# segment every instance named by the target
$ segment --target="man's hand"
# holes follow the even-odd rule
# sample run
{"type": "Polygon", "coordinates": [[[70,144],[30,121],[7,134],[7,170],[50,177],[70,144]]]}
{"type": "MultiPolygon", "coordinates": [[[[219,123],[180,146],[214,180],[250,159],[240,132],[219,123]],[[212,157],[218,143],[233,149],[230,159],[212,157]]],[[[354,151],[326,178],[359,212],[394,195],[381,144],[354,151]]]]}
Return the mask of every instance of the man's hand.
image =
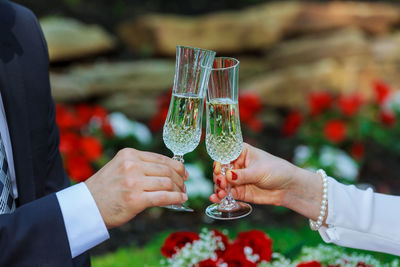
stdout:
{"type": "Polygon", "coordinates": [[[134,149],[127,148],[122,150],[107,164],[85,182],[93,197],[99,209],[106,226],[108,229],[122,225],[134,217],[146,208],[154,206],[161,206],[173,204],[180,204],[186,201],[187,197],[184,182],[188,176],[183,164],[170,158],[155,153],[139,151],[134,149]]]}

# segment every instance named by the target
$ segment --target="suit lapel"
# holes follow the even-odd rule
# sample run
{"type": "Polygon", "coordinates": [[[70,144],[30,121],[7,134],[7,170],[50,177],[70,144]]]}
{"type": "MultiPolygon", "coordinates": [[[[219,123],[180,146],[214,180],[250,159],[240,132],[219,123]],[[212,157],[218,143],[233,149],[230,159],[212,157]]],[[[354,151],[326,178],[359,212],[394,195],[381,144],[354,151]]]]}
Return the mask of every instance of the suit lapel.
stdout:
{"type": "Polygon", "coordinates": [[[19,56],[15,55],[13,59],[6,63],[0,60],[0,88],[3,100],[12,146],[16,177],[19,195],[17,204],[22,205],[35,199],[35,183],[33,174],[32,157],[29,126],[26,94],[24,86],[23,78],[19,61],[19,56]]]}

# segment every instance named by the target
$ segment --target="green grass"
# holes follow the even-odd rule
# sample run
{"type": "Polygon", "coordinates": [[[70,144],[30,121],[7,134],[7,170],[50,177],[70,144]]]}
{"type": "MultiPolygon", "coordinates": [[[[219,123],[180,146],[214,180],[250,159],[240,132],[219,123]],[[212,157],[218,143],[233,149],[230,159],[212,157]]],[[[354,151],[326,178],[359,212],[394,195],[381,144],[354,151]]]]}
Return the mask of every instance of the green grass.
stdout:
{"type": "MultiPolygon", "coordinates": [[[[134,246],[125,248],[119,248],[116,252],[96,257],[92,257],[92,267],[111,267],[160,266],[160,260],[163,258],[160,252],[160,248],[170,232],[163,232],[155,237],[153,240],[143,247],[134,246]]],[[[293,228],[274,228],[252,227],[245,223],[237,225],[237,227],[228,229],[230,238],[234,239],[239,232],[254,229],[264,230],[273,240],[273,250],[283,253],[286,257],[294,258],[300,251],[303,246],[315,246],[323,242],[318,233],[312,231],[305,225],[297,229],[293,228]]],[[[346,251],[351,252],[353,251],[366,254],[367,253],[372,255],[383,262],[389,262],[397,257],[386,254],[362,251],[351,249],[346,249],[346,251]]]]}

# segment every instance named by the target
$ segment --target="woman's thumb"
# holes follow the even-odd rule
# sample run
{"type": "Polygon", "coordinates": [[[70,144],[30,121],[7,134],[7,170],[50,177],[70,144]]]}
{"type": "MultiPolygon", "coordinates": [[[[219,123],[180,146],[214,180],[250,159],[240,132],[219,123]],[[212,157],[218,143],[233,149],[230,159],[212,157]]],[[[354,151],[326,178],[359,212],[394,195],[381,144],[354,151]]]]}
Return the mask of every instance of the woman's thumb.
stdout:
{"type": "Polygon", "coordinates": [[[252,178],[251,180],[252,175],[248,175],[250,174],[248,169],[237,169],[235,170],[228,170],[226,173],[226,177],[229,182],[229,183],[237,185],[247,184],[252,183],[252,178]]]}

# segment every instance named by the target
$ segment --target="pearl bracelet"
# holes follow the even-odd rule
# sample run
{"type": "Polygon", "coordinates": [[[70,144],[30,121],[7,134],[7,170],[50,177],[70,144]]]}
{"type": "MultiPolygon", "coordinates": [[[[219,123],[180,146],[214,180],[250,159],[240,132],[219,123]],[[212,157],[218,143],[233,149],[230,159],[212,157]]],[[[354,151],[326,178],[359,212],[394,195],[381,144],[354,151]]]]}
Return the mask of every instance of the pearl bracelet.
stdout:
{"type": "Polygon", "coordinates": [[[320,169],[316,172],[321,176],[323,183],[323,192],[321,204],[320,209],[320,213],[318,217],[317,221],[312,221],[314,220],[309,219],[310,227],[313,231],[316,231],[321,227],[326,213],[328,200],[328,186],[327,175],[324,170],[320,169]]]}

